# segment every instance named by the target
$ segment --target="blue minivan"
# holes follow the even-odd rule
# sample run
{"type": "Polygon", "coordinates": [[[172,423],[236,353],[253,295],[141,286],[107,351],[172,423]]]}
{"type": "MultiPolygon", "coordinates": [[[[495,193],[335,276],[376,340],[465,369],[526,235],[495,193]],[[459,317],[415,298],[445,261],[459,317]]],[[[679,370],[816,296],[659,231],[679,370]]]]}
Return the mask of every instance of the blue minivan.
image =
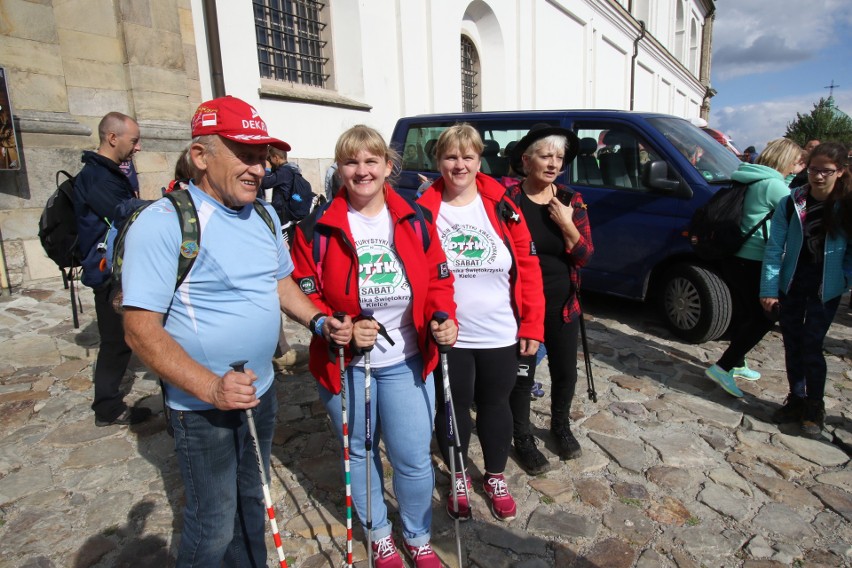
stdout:
{"type": "Polygon", "coordinates": [[[481,170],[498,179],[517,175],[510,170],[510,156],[514,145],[534,124],[543,123],[573,130],[580,140],[578,156],[566,168],[559,181],[582,193],[588,208],[596,254],[582,273],[582,289],[640,300],[657,300],[672,331],[686,341],[698,343],[718,338],[728,327],[731,315],[730,291],[714,265],[695,256],[685,232],[694,211],[720,188],[731,184],[731,175],[740,163],[736,156],[687,120],[662,114],[608,110],[552,110],[420,115],[398,120],[390,143],[403,159],[397,188],[403,194],[413,195],[421,183],[418,174],[434,179],[439,176],[432,150],[441,132],[453,123],[466,122],[477,128],[485,142],[481,170]]]}

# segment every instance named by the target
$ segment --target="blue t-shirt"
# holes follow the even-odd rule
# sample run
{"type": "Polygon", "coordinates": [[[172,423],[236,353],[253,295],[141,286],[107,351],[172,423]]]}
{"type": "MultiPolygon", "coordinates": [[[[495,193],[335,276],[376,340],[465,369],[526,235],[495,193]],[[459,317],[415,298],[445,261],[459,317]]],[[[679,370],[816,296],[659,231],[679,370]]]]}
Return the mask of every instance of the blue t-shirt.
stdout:
{"type": "MultiPolygon", "coordinates": [[[[193,267],[179,289],[175,289],[181,234],[178,216],[169,200],[161,199],[142,212],[126,236],[122,279],[123,305],[168,314],[164,328],[193,359],[219,376],[225,375],[233,361],[248,360],[246,368],[254,371],[258,378],[255,384],[258,398],[271,387],[274,374],[271,361],[278,341],[281,315],[277,290],[278,282],[292,273],[293,265],[282,239],[277,215],[267,206],[275,222],[274,234],[250,204],[236,211],[218,202],[191,183],[189,190],[197,209],[201,235],[199,252],[193,267]]],[[[165,382],[168,407],[178,410],[206,410],[214,407],[165,382]]]]}

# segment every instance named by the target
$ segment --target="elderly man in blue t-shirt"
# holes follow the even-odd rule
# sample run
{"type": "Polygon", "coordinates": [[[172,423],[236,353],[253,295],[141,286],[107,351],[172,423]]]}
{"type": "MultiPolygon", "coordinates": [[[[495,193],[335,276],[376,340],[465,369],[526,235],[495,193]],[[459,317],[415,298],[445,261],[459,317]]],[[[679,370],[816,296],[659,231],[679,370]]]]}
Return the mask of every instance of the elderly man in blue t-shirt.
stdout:
{"type": "Polygon", "coordinates": [[[268,135],[266,125],[252,106],[231,96],[202,103],[193,118],[190,156],[198,174],[188,190],[197,211],[201,236],[199,250],[183,247],[179,218],[168,200],[163,199],[146,208],[131,227],[126,238],[122,281],[127,343],[163,381],[187,500],[177,566],[266,566],[265,515],[261,480],[244,410],[253,409],[264,469],[268,472],[277,403],[273,381],[272,359],[279,335],[281,311],[337,344],[350,342],[352,323],[348,317],[342,322],[321,315],[290,277],[294,265],[282,240],[278,215],[271,215],[276,229],[272,232],[253,204],[263,175],[268,144],[287,150],[289,145],[268,135]],[[186,279],[175,289],[179,254],[198,254],[186,279]],[[230,368],[231,362],[247,359],[244,373],[230,368]]]}

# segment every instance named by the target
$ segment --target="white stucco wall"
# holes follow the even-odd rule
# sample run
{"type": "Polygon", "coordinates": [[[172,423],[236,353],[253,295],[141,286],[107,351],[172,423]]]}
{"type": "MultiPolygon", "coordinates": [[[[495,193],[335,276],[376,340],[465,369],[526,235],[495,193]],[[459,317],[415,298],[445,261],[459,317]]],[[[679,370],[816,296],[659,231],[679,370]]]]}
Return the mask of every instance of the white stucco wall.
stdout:
{"type": "MultiPolygon", "coordinates": [[[[331,159],[336,138],[345,129],[359,122],[374,126],[388,138],[399,116],[436,112],[461,111],[460,34],[468,35],[480,53],[481,110],[510,110],[544,108],[629,108],[633,45],[638,26],[617,7],[600,0],[369,0],[329,0],[329,36],[333,53],[331,92],[371,107],[364,110],[261,97],[252,6],[250,2],[217,2],[226,91],[255,104],[272,132],[293,145],[292,158],[302,164],[310,181],[317,181],[331,159]]],[[[687,117],[697,116],[704,91],[693,72],[674,62],[672,54],[644,39],[639,45],[633,106],[638,110],[666,112],[687,117]]],[[[647,0],[648,31],[669,50],[674,50],[676,5],[681,3],[688,37],[691,18],[701,17],[698,0],[647,0]]],[[[203,94],[211,93],[200,0],[192,0],[203,94]]]]}

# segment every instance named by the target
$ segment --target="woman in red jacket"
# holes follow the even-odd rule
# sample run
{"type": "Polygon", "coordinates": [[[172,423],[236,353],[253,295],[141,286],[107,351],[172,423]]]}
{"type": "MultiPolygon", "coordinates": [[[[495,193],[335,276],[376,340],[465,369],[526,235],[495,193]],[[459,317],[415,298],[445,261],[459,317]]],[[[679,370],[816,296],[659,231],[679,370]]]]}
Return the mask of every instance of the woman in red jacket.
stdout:
{"type": "MultiPolygon", "coordinates": [[[[382,464],[377,446],[383,440],[394,471],[393,483],[403,525],[406,550],[419,568],[440,567],[440,561],[430,546],[431,495],[435,485],[430,450],[435,401],[435,387],[432,372],[438,362],[437,343],[451,345],[457,336],[452,274],[447,270],[446,259],[432,224],[421,208],[399,196],[386,182],[396,157],[375,129],[356,125],[341,136],[334,152],[343,186],[328,206],[315,211],[297,227],[292,253],[295,266],[294,277],[319,310],[314,328],[321,330],[322,319],[340,311],[355,319],[352,345],[345,348],[347,414],[349,418],[352,495],[359,517],[366,528],[367,499],[371,499],[372,529],[370,536],[376,568],[402,568],[402,560],[395,547],[384,497],[382,464]],[[375,411],[370,421],[373,444],[372,463],[366,464],[365,377],[364,358],[357,350],[371,347],[371,403],[375,411]],[[450,317],[440,325],[432,318],[436,311],[446,312],[450,317]],[[373,319],[357,317],[366,309],[373,310],[373,319]],[[365,491],[368,469],[371,481],[371,496],[365,491]]],[[[328,355],[338,350],[317,334],[310,343],[310,369],[319,382],[319,394],[339,434],[342,430],[339,363],[328,355]]]]}
{"type": "MultiPolygon", "coordinates": [[[[476,424],[485,463],[484,489],[496,518],[507,521],[515,518],[516,508],[503,474],[512,440],[512,419],[509,397],[515,383],[519,354],[534,356],[543,337],[543,303],[541,273],[526,224],[517,207],[505,197],[505,189],[495,180],[479,172],[483,143],[477,130],[468,124],[456,124],[443,132],[435,145],[435,156],[442,175],[417,201],[435,214],[439,236],[455,279],[455,296],[459,326],[458,342],[449,355],[451,394],[456,405],[457,427],[465,463],[471,431],[470,409],[475,402],[477,410],[476,424]]],[[[437,440],[445,461],[450,460],[443,392],[439,388],[437,414],[435,424],[437,440]]],[[[457,475],[458,514],[450,494],[447,505],[449,516],[467,520],[471,514],[464,478],[460,471],[457,475]]],[[[435,374],[442,380],[440,368],[435,374]]]]}

